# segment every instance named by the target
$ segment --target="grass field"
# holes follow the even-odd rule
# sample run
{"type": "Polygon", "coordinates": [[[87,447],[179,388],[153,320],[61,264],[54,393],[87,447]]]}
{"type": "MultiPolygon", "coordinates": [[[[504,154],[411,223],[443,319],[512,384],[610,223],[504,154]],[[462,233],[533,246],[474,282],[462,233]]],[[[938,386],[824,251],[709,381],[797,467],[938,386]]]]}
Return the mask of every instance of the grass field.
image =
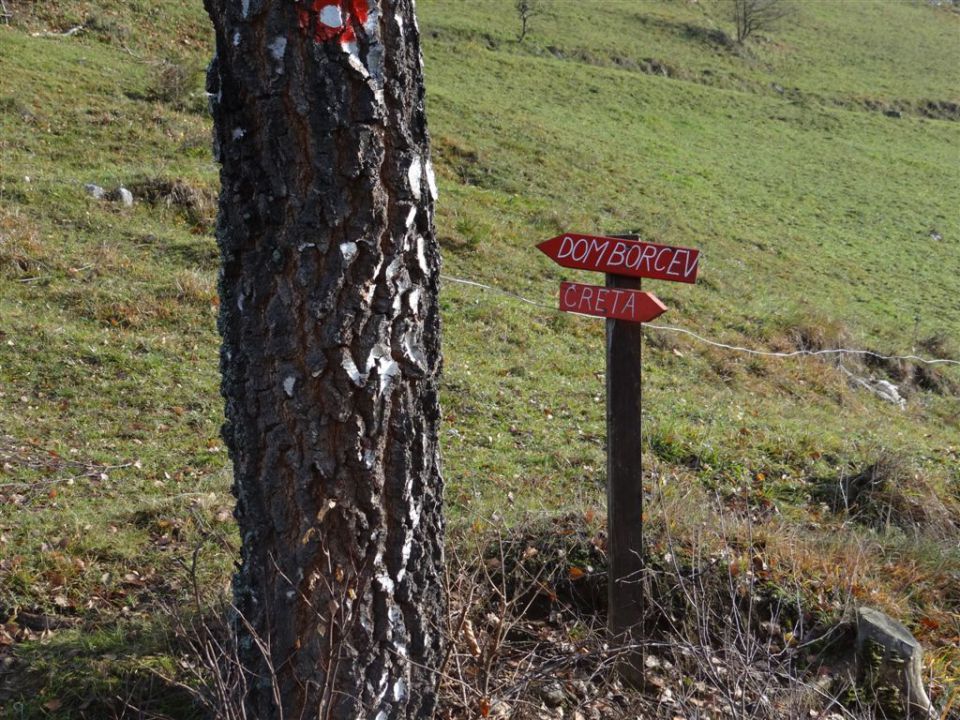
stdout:
{"type": "MultiPolygon", "coordinates": [[[[855,0],[800,3],[791,20],[740,47],[723,40],[732,29],[720,0],[554,0],[521,44],[511,0],[421,0],[429,115],[440,186],[437,226],[444,257],[444,456],[449,520],[455,537],[496,517],[513,526],[540,515],[602,512],[605,480],[603,325],[454,280],[485,283],[552,307],[560,279],[590,279],[552,265],[533,245],[562,231],[639,232],[644,239],[702,249],[701,280],[695,287],[648,283],[671,309],[661,320],[724,343],[775,351],[853,347],[882,353],[960,359],[960,111],[960,13],[920,0],[855,0]]],[[[13,16],[0,30],[0,620],[0,713],[4,717],[113,717],[137,702],[156,716],[188,717],[188,695],[174,692],[159,677],[188,677],[168,639],[169,607],[190,601],[192,560],[211,598],[228,583],[235,550],[229,466],[219,435],[214,219],[217,182],[201,80],[212,37],[200,3],[78,2],[9,4],[13,16]],[[133,189],[133,208],[88,195],[85,183],[133,189]]],[[[644,356],[645,483],[666,493],[679,518],[702,516],[707,531],[678,520],[675,531],[716,551],[738,544],[713,521],[721,514],[747,520],[776,582],[797,589],[806,608],[837,620],[857,602],[873,604],[904,621],[928,649],[926,668],[936,702],[960,712],[960,373],[955,365],[755,356],[711,346],[681,334],[650,328],[644,356]],[[830,504],[830,489],[872,467],[884,470],[876,489],[845,509],[830,504]],[[903,411],[852,381],[850,375],[896,382],[907,399],[903,411]]]]}

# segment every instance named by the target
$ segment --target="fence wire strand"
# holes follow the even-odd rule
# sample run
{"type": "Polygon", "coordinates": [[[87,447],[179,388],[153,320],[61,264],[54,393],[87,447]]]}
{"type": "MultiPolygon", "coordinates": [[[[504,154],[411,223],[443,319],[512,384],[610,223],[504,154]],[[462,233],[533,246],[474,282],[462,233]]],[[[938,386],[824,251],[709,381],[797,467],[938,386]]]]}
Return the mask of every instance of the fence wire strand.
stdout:
{"type": "MultiPolygon", "coordinates": [[[[790,358],[805,356],[865,356],[886,361],[911,361],[927,365],[960,365],[960,360],[945,358],[924,358],[914,354],[904,355],[888,355],[864,349],[843,348],[785,351],[759,350],[715,341],[688,329],[674,326],[651,323],[644,323],[644,328],[659,331],[686,335],[704,344],[726,350],[763,357],[790,358]]],[[[523,296],[505,289],[471,280],[441,274],[441,280],[492,291],[512,298],[533,306],[553,312],[561,312],[555,307],[523,296]]],[[[605,319],[578,313],[570,313],[596,320],[605,319]]]]}

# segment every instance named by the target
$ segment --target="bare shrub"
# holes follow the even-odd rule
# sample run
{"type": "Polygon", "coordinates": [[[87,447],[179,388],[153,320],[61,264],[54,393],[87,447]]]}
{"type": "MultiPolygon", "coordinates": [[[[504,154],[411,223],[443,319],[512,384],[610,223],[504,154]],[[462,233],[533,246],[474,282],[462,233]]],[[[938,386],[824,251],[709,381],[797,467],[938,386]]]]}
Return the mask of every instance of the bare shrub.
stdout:
{"type": "Polygon", "coordinates": [[[789,340],[791,346],[797,350],[810,351],[817,351],[840,348],[848,346],[851,339],[849,331],[843,322],[815,312],[797,312],[783,323],[783,330],[789,340]]]}
{"type": "MultiPolygon", "coordinates": [[[[945,395],[956,394],[960,393],[960,381],[955,374],[948,374],[945,364],[937,365],[917,363],[913,373],[913,383],[919,388],[945,395]]],[[[944,333],[937,333],[921,340],[918,345],[919,350],[933,358],[955,358],[960,357],[960,351],[955,341],[944,333]]]]}
{"type": "MultiPolygon", "coordinates": [[[[873,351],[863,357],[864,362],[871,370],[882,372],[894,382],[904,387],[926,391],[941,395],[955,395],[960,393],[960,377],[954,368],[949,367],[949,363],[923,362],[917,360],[887,357],[888,353],[873,351]]],[[[911,354],[923,356],[925,360],[952,359],[960,357],[960,351],[952,340],[943,333],[937,333],[918,341],[911,354]]]]}
{"type": "MultiPolygon", "coordinates": [[[[606,540],[602,525],[574,515],[520,524],[510,529],[494,525],[469,553],[450,552],[449,653],[440,678],[443,718],[539,718],[563,708],[577,717],[640,717],[661,718],[714,716],[762,719],[801,717],[836,704],[829,690],[806,680],[805,651],[826,629],[807,624],[799,594],[774,587],[764,560],[744,546],[732,550],[723,537],[750,535],[750,524],[735,520],[715,533],[700,533],[700,518],[718,519],[697,499],[660,498],[650,527],[656,554],[649,554],[642,581],[647,602],[643,631],[636,641],[645,655],[645,685],[639,689],[625,686],[616,674],[617,665],[638,647],[612,644],[606,632],[606,540]]],[[[463,538],[454,538],[454,547],[463,547],[463,538]]]]}
{"type": "Polygon", "coordinates": [[[0,276],[7,276],[22,280],[33,278],[50,269],[48,265],[50,251],[38,232],[24,221],[21,225],[17,218],[11,215],[0,218],[0,276]]]}
{"type": "Polygon", "coordinates": [[[736,41],[741,44],[750,36],[756,32],[761,32],[774,29],[785,19],[793,15],[795,11],[794,7],[785,0],[730,0],[732,16],[736,29],[736,41]]]}
{"type": "Polygon", "coordinates": [[[182,61],[164,61],[155,74],[147,95],[148,99],[166,104],[179,111],[202,114],[207,112],[206,96],[203,90],[202,71],[200,67],[182,61]]]}
{"type": "Polygon", "coordinates": [[[834,512],[842,512],[858,523],[882,531],[894,526],[908,532],[943,538],[955,537],[960,525],[960,507],[951,497],[942,498],[926,478],[899,455],[885,450],[881,450],[858,471],[840,473],[836,478],[821,480],[816,495],[828,504],[834,512]]]}
{"type": "Polygon", "coordinates": [[[150,205],[169,208],[179,213],[198,232],[207,232],[215,225],[217,205],[217,197],[214,191],[178,178],[148,177],[129,182],[128,187],[134,195],[150,205]]]}
{"type": "Polygon", "coordinates": [[[521,28],[518,34],[518,42],[522,42],[528,33],[530,20],[534,17],[544,13],[544,6],[542,0],[515,0],[514,6],[521,24],[521,28]]]}
{"type": "Polygon", "coordinates": [[[645,632],[648,675],[653,676],[664,716],[696,717],[705,714],[757,720],[807,716],[811,709],[818,712],[834,704],[834,697],[808,680],[801,650],[822,633],[824,628],[809,626],[798,589],[781,587],[773,581],[764,547],[765,541],[746,513],[743,518],[726,516],[719,497],[713,502],[697,492],[678,498],[657,486],[654,512],[662,516],[657,545],[665,550],[648,562],[645,632]],[[681,675],[680,693],[669,681],[670,675],[681,675]]]}
{"type": "Polygon", "coordinates": [[[217,303],[217,293],[215,276],[211,273],[195,270],[180,270],[175,273],[174,280],[178,299],[202,306],[207,306],[217,303]]]}

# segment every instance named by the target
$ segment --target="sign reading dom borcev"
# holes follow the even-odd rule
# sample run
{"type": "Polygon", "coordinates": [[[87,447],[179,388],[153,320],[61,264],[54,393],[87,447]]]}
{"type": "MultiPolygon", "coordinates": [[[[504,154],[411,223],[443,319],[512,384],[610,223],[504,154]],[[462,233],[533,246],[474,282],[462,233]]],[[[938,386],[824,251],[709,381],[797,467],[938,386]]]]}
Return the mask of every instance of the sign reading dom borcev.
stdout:
{"type": "Polygon", "coordinates": [[[699,250],[661,245],[641,241],[570,233],[554,237],[537,245],[540,250],[563,267],[595,271],[624,276],[641,277],[688,283],[695,283],[699,261],[699,250]]]}

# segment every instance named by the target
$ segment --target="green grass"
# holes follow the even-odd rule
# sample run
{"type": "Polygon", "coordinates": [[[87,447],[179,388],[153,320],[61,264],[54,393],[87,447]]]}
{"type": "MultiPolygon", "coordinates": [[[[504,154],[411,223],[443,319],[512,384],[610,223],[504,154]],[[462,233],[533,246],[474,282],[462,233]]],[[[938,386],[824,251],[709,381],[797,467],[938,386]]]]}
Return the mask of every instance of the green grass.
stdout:
{"type": "MultiPolygon", "coordinates": [[[[701,282],[691,287],[648,282],[671,309],[662,319],[724,342],[776,350],[795,349],[798,337],[885,352],[960,355],[960,286],[954,273],[960,265],[960,124],[922,115],[926,101],[957,103],[960,14],[919,1],[803,3],[793,20],[739,48],[722,43],[716,31],[731,32],[719,1],[554,2],[521,44],[510,0],[421,0],[430,123],[441,189],[437,223],[446,275],[491,284],[552,306],[559,279],[591,279],[553,266],[533,245],[562,231],[639,232],[645,239],[702,248],[701,282]]],[[[199,3],[79,2],[20,6],[10,27],[0,26],[0,495],[0,612],[23,610],[71,618],[74,628],[16,644],[16,675],[0,676],[0,705],[19,702],[23,717],[82,717],[126,689],[158,712],[180,712],[148,703],[164,692],[136,669],[142,657],[164,664],[165,608],[191,602],[187,567],[199,543],[203,583],[215,594],[228,579],[237,541],[229,515],[229,470],[219,433],[215,279],[218,257],[208,218],[141,201],[131,210],[86,196],[84,182],[107,187],[180,179],[206,197],[217,188],[199,70],[210,53],[210,30],[199,3]],[[30,35],[80,24],[88,29],[68,39],[30,35]]],[[[904,412],[855,387],[830,362],[755,358],[650,329],[644,356],[644,444],[649,472],[697,488],[731,511],[775,505],[779,514],[762,529],[805,587],[843,589],[898,614],[929,645],[943,700],[960,674],[955,644],[959,559],[947,540],[892,527],[878,533],[822,509],[814,488],[890,453],[903,459],[921,491],[955,512],[960,499],[960,371],[940,367],[944,391],[911,389],[904,412]],[[858,591],[826,567],[863,544],[858,591]],[[775,538],[802,538],[795,553],[775,538]]],[[[605,476],[603,323],[531,306],[510,296],[446,281],[441,299],[444,321],[443,449],[450,523],[461,528],[498,514],[508,519],[603,505],[605,476]]],[[[847,360],[851,372],[885,378],[890,370],[847,360]]]]}

